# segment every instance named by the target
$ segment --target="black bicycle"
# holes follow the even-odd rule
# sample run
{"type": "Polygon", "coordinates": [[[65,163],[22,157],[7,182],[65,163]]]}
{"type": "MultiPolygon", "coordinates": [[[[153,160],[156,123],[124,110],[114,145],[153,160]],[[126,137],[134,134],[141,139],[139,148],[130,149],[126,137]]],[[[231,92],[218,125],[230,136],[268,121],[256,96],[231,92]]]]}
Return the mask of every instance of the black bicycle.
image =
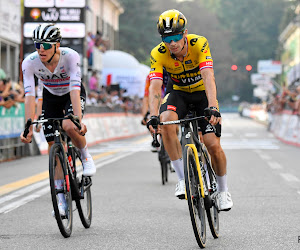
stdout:
{"type": "Polygon", "coordinates": [[[29,127],[34,124],[38,124],[48,122],[54,127],[54,143],[51,147],[49,157],[49,174],[51,197],[55,216],[60,232],[65,238],[70,237],[72,232],[73,220],[73,213],[72,202],[74,199],[82,223],[85,228],[89,228],[91,226],[92,216],[92,204],[91,189],[92,181],[91,177],[82,176],[83,166],[80,155],[80,151],[72,144],[71,140],[62,129],[61,124],[62,120],[70,119],[80,130],[81,128],[79,120],[76,116],[70,114],[63,118],[49,118],[32,122],[30,118],[26,123],[24,133],[25,139],[29,131],[29,127]],[[60,214],[58,206],[59,200],[58,196],[61,192],[64,196],[68,207],[65,210],[65,215],[60,214]],[[63,173],[64,180],[62,188],[58,189],[55,188],[55,179],[63,173]],[[65,150],[65,143],[67,146],[67,150],[65,150]]]}
{"type": "MultiPolygon", "coordinates": [[[[168,154],[166,150],[165,149],[162,139],[162,137],[160,137],[160,142],[154,139],[151,146],[159,148],[158,149],[158,157],[161,167],[161,173],[162,181],[162,185],[165,185],[166,182],[168,182],[168,172],[174,172],[173,168],[171,166],[171,162],[168,154]]],[[[154,138],[157,138],[157,136],[158,135],[154,134],[154,138]]]]}
{"type": "MultiPolygon", "coordinates": [[[[202,116],[196,117],[196,112],[191,109],[192,117],[174,121],[160,122],[159,125],[181,124],[181,140],[183,156],[186,191],[186,197],[188,204],[192,225],[195,237],[200,248],[204,248],[206,244],[206,214],[209,224],[210,230],[214,238],[219,238],[219,211],[216,200],[213,195],[217,190],[217,182],[215,173],[212,167],[209,155],[204,144],[200,142],[198,132],[198,120],[209,118],[209,116],[202,116]]],[[[157,141],[157,137],[153,139],[157,141]]]]}

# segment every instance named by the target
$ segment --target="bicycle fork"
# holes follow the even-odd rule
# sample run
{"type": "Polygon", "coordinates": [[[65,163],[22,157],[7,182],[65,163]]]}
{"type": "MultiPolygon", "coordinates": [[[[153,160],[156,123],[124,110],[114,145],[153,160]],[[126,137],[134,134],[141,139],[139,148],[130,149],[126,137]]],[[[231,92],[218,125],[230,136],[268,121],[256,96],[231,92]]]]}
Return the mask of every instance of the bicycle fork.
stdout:
{"type": "Polygon", "coordinates": [[[202,174],[201,168],[198,156],[198,153],[196,148],[194,144],[186,144],[186,146],[191,147],[191,148],[193,151],[195,158],[196,164],[198,175],[200,186],[200,192],[202,197],[205,198],[205,192],[203,183],[202,174]]]}

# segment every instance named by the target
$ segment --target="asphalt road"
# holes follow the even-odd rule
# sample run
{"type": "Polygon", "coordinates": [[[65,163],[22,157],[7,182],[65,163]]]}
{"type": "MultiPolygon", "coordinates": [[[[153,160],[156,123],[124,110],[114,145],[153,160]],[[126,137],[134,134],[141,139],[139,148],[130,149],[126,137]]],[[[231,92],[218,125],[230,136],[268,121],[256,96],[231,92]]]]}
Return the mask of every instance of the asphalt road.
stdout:
{"type": "MultiPolygon", "coordinates": [[[[125,140],[103,143],[90,148],[98,168],[93,180],[92,192],[93,202],[93,221],[90,229],[84,229],[75,210],[72,236],[66,239],[61,236],[55,220],[51,215],[52,207],[47,176],[48,166],[48,156],[30,157],[0,164],[0,249],[198,249],[190,221],[187,202],[175,198],[174,191],[177,178],[173,172],[170,176],[169,181],[164,187],[161,183],[160,168],[156,153],[150,151],[150,135],[125,140]]],[[[300,152],[299,148],[281,143],[271,133],[267,132],[265,126],[249,119],[241,118],[235,114],[225,114],[223,119],[222,144],[227,157],[228,167],[228,186],[233,198],[234,206],[230,212],[220,212],[220,239],[213,239],[207,226],[207,249],[252,249],[300,249],[300,222],[300,173],[299,168],[300,152]]]]}

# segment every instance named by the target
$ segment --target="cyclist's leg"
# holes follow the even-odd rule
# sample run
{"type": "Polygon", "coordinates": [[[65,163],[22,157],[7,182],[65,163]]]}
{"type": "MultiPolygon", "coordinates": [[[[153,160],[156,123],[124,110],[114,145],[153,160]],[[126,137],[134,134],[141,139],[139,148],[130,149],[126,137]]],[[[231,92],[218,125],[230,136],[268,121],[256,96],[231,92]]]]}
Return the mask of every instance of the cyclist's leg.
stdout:
{"type": "MultiPolygon", "coordinates": [[[[82,162],[83,162],[84,169],[83,174],[86,176],[91,176],[95,174],[96,172],[96,168],[92,157],[89,153],[85,136],[83,136],[76,132],[75,129],[76,128],[72,121],[68,120],[64,120],[63,123],[63,128],[71,139],[72,139],[73,144],[80,150],[82,162]]],[[[80,94],[81,106],[82,116],[84,112],[86,96],[84,87],[81,84],[81,90],[80,94]]],[[[68,95],[65,106],[65,115],[68,115],[69,113],[73,113],[72,103],[71,102],[70,95],[68,95]]]]}
{"type": "MultiPolygon", "coordinates": [[[[76,126],[74,124],[71,120],[64,120],[63,123],[63,128],[71,139],[72,139],[73,144],[78,148],[81,149],[85,147],[86,145],[86,141],[85,136],[83,136],[79,134],[75,131],[76,126]]],[[[65,101],[65,105],[64,109],[65,111],[65,115],[67,115],[71,113],[73,114],[73,110],[71,100],[70,95],[68,95],[65,101]]],[[[81,105],[81,109],[82,115],[83,117],[85,106],[86,94],[83,85],[81,85],[80,97],[81,105]]]]}
{"type": "MultiPolygon", "coordinates": [[[[203,136],[203,140],[211,157],[212,165],[215,172],[218,184],[218,189],[220,204],[220,210],[225,210],[230,209],[233,205],[230,194],[228,191],[227,183],[226,166],[226,157],[220,143],[221,129],[220,123],[215,126],[217,133],[215,131],[211,124],[210,124],[205,120],[200,120],[199,123],[203,136]],[[218,134],[218,136],[215,135],[218,134]]],[[[197,108],[197,115],[204,115],[204,110],[208,105],[207,97],[203,91],[202,97],[198,103],[197,108]]]]}
{"type": "MultiPolygon", "coordinates": [[[[184,174],[182,156],[182,152],[181,145],[178,139],[177,133],[178,129],[178,125],[169,125],[161,127],[161,131],[164,143],[165,148],[168,154],[171,161],[172,165],[176,172],[179,181],[176,187],[175,192],[175,196],[180,198],[184,198],[185,191],[184,178],[184,174]]],[[[160,109],[160,118],[162,122],[167,121],[176,120],[180,118],[184,117],[187,111],[187,106],[185,101],[184,96],[177,91],[173,91],[164,97],[163,103],[160,109]]]]}
{"type": "Polygon", "coordinates": [[[219,201],[218,202],[219,210],[223,210],[227,211],[230,210],[233,205],[233,204],[230,193],[229,194],[227,184],[226,161],[226,157],[224,152],[220,144],[220,137],[218,137],[213,133],[206,133],[208,134],[204,134],[204,142],[211,156],[212,161],[212,165],[216,173],[216,177],[218,185],[218,194],[216,194],[219,201]]]}
{"type": "Polygon", "coordinates": [[[226,157],[220,143],[220,138],[218,137],[213,133],[207,133],[203,135],[204,142],[206,146],[211,157],[212,163],[215,173],[219,176],[224,176],[226,173],[226,157]]]}
{"type": "MultiPolygon", "coordinates": [[[[43,91],[43,99],[42,110],[41,119],[54,118],[60,118],[64,116],[63,111],[64,106],[63,105],[63,98],[59,96],[55,96],[45,89],[43,91]]],[[[42,125],[43,129],[46,140],[48,144],[48,154],[50,153],[50,149],[51,147],[54,143],[54,134],[53,125],[47,122],[42,125]]],[[[61,166],[57,166],[57,170],[55,173],[55,180],[62,180],[63,178],[63,172],[61,166]]],[[[59,160],[57,164],[60,164],[59,160]]]]}
{"type": "MultiPolygon", "coordinates": [[[[63,99],[64,98],[55,96],[50,93],[45,89],[43,91],[43,99],[41,119],[54,118],[58,118],[63,117],[63,99]]],[[[61,164],[59,160],[57,159],[56,163],[57,165],[55,169],[54,178],[55,188],[58,189],[62,189],[64,182],[64,176],[61,164]]],[[[53,125],[47,122],[43,124],[43,128],[45,137],[48,144],[48,154],[50,153],[50,149],[51,147],[54,143],[54,136],[53,125]]],[[[63,193],[59,193],[58,196],[59,200],[61,201],[58,203],[63,205],[64,207],[66,203],[65,198],[63,193]]]]}

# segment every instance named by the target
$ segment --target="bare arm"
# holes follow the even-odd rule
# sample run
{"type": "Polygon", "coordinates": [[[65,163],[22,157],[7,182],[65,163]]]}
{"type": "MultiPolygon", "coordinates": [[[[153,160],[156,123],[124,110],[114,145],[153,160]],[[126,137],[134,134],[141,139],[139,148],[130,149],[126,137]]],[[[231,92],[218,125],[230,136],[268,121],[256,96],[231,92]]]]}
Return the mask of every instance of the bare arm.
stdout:
{"type": "MultiPolygon", "coordinates": [[[[203,80],[205,88],[206,95],[208,100],[208,107],[215,107],[219,109],[218,103],[217,100],[217,94],[215,80],[213,69],[209,68],[208,68],[201,70],[201,73],[203,80]]],[[[212,125],[216,125],[217,123],[221,123],[221,117],[216,117],[212,115],[210,121],[209,121],[212,125]]]]}
{"type": "Polygon", "coordinates": [[[149,101],[150,115],[153,116],[153,115],[157,116],[159,114],[159,110],[161,103],[161,90],[163,82],[162,80],[154,79],[156,80],[152,80],[149,89],[149,101]]]}
{"type": "Polygon", "coordinates": [[[5,88],[3,92],[1,93],[0,94],[2,97],[7,97],[10,93],[11,83],[9,82],[7,82],[5,86],[5,88]]]}
{"type": "Polygon", "coordinates": [[[149,98],[148,96],[144,96],[143,100],[141,113],[143,117],[145,116],[149,108],[149,98]]]}
{"type": "Polygon", "coordinates": [[[71,90],[70,92],[70,96],[73,110],[73,114],[77,116],[78,116],[80,123],[82,118],[81,104],[80,95],[80,91],[78,90],[71,90]]]}
{"type": "Polygon", "coordinates": [[[206,95],[208,100],[208,106],[211,107],[218,107],[217,99],[217,95],[216,88],[215,79],[213,69],[209,68],[208,68],[201,70],[201,73],[203,80],[205,88],[206,95]]]}
{"type": "MultiPolygon", "coordinates": [[[[33,96],[26,96],[25,99],[25,123],[30,117],[32,121],[34,120],[35,112],[35,97],[33,96]]],[[[24,137],[23,136],[23,131],[20,136],[22,142],[26,143],[30,143],[32,139],[33,132],[32,130],[32,126],[30,126],[29,132],[26,138],[24,137]]]]}

